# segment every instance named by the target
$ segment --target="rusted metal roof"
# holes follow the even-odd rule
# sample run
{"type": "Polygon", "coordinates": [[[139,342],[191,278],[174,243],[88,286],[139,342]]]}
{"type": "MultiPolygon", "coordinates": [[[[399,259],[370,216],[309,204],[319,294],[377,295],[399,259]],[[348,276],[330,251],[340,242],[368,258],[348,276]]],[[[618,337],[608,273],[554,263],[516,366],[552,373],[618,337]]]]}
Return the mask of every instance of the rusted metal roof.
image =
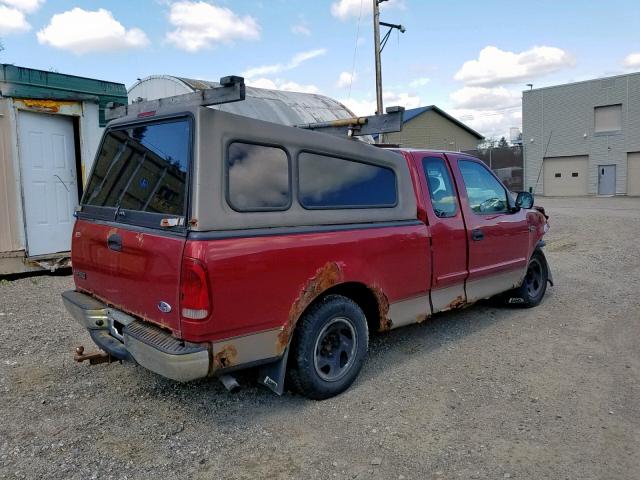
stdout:
{"type": "Polygon", "coordinates": [[[99,105],[99,121],[101,126],[105,126],[105,109],[107,104],[112,102],[119,103],[125,102],[127,98],[127,92],[124,84],[77,76],[33,69],[7,64],[0,64],[0,96],[7,97],[48,100],[93,101],[99,105]]]}
{"type": "MultiPolygon", "coordinates": [[[[227,112],[276,123],[287,125],[296,125],[329,121],[340,119],[351,118],[355,116],[347,107],[335,100],[319,94],[273,90],[251,87],[246,87],[246,101],[209,107],[227,112]]],[[[148,77],[137,82],[129,90],[129,102],[138,97],[151,100],[159,97],[150,92],[163,89],[145,88],[152,87],[153,82],[169,82],[182,84],[186,90],[181,93],[211,88],[219,86],[217,82],[162,75],[148,77]]]]}

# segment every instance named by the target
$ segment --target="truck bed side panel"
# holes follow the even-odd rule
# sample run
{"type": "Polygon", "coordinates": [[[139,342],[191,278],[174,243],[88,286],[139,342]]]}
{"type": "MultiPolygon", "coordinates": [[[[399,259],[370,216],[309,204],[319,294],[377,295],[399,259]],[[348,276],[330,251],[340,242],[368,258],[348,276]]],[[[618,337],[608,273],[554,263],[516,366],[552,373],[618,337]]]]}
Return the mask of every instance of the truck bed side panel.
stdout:
{"type": "Polygon", "coordinates": [[[405,222],[405,226],[397,226],[342,231],[273,235],[258,235],[236,238],[204,240],[188,240],[185,249],[185,256],[201,259],[207,266],[212,292],[212,315],[202,322],[182,320],[183,337],[191,342],[234,337],[271,329],[286,329],[296,314],[295,310],[304,308],[301,298],[309,299],[332,285],[349,282],[360,282],[375,291],[381,303],[393,304],[405,300],[425,297],[424,314],[428,314],[428,290],[430,286],[430,258],[427,226],[418,222],[405,222]]]}

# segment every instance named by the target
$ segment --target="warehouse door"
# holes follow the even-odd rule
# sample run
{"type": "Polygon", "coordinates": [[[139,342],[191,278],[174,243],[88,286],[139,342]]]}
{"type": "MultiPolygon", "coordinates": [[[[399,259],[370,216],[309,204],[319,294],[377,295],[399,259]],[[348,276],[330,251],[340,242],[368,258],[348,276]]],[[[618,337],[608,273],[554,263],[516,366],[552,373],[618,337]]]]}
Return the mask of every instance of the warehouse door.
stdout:
{"type": "Polygon", "coordinates": [[[586,196],[588,193],[588,156],[574,156],[570,157],[557,157],[545,158],[543,161],[543,168],[544,172],[543,181],[543,190],[545,196],[586,196]]]}
{"type": "Polygon", "coordinates": [[[616,165],[598,165],[598,195],[615,195],[616,175],[616,165]]]}
{"type": "Polygon", "coordinates": [[[18,137],[26,227],[28,256],[34,256],[69,251],[74,218],[73,213],[78,201],[77,179],[73,119],[69,117],[19,111],[18,116],[18,137]]]}
{"type": "Polygon", "coordinates": [[[632,153],[628,153],[627,160],[628,160],[627,185],[627,195],[640,196],[640,152],[636,152],[632,153]]]}

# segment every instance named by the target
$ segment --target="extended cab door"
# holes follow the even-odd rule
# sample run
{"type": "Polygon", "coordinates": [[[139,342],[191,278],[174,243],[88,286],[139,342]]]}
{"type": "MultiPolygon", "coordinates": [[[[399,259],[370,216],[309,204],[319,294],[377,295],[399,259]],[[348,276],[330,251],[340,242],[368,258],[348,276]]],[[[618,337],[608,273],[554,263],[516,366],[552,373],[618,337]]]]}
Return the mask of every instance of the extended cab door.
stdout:
{"type": "Polygon", "coordinates": [[[186,214],[188,206],[189,169],[192,147],[192,118],[184,116],[111,127],[105,132],[85,194],[82,200],[72,239],[72,259],[75,283],[78,290],[88,293],[117,309],[170,329],[176,337],[180,335],[180,280],[183,250],[186,242],[186,214]]]}
{"type": "Polygon", "coordinates": [[[515,210],[508,191],[488,167],[477,159],[463,155],[448,154],[453,168],[456,182],[461,193],[460,200],[467,228],[469,273],[466,285],[466,295],[469,302],[488,297],[515,287],[522,279],[526,270],[529,239],[528,223],[525,210],[515,210]]]}
{"type": "Polygon", "coordinates": [[[414,152],[413,157],[415,169],[419,173],[421,189],[423,193],[425,222],[429,225],[431,235],[432,277],[431,301],[434,313],[462,306],[466,301],[464,286],[468,274],[467,265],[467,236],[463,217],[458,198],[458,194],[451,170],[443,154],[435,153],[422,153],[414,152]]]}

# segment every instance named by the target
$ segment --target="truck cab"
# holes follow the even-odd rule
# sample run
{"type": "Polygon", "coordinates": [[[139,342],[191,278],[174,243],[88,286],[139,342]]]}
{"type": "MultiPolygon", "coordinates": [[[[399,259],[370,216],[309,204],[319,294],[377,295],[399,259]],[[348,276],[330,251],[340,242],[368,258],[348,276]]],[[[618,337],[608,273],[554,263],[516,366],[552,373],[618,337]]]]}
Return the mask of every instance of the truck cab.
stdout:
{"type": "Polygon", "coordinates": [[[470,303],[511,290],[519,286],[531,257],[548,227],[544,214],[532,208],[532,199],[522,208],[521,200],[529,194],[522,194],[517,202],[499,179],[482,161],[463,153],[411,150],[399,150],[414,173],[418,204],[418,218],[429,226],[432,257],[431,297],[433,313],[470,303]]]}
{"type": "Polygon", "coordinates": [[[79,351],[76,360],[129,360],[173,380],[183,381],[216,376],[233,387],[235,370],[257,367],[259,382],[281,395],[286,386],[316,400],[339,394],[352,384],[366,360],[369,334],[421,322],[435,314],[496,296],[509,305],[536,306],[542,299],[551,276],[540,242],[548,227],[546,215],[534,207],[530,193],[513,196],[481,161],[462,153],[381,148],[347,138],[262,121],[214,110],[200,104],[170,100],[131,106],[107,127],[78,213],[71,244],[75,289],[62,294],[69,313],[87,329],[102,353],[86,355],[79,351]]]}

